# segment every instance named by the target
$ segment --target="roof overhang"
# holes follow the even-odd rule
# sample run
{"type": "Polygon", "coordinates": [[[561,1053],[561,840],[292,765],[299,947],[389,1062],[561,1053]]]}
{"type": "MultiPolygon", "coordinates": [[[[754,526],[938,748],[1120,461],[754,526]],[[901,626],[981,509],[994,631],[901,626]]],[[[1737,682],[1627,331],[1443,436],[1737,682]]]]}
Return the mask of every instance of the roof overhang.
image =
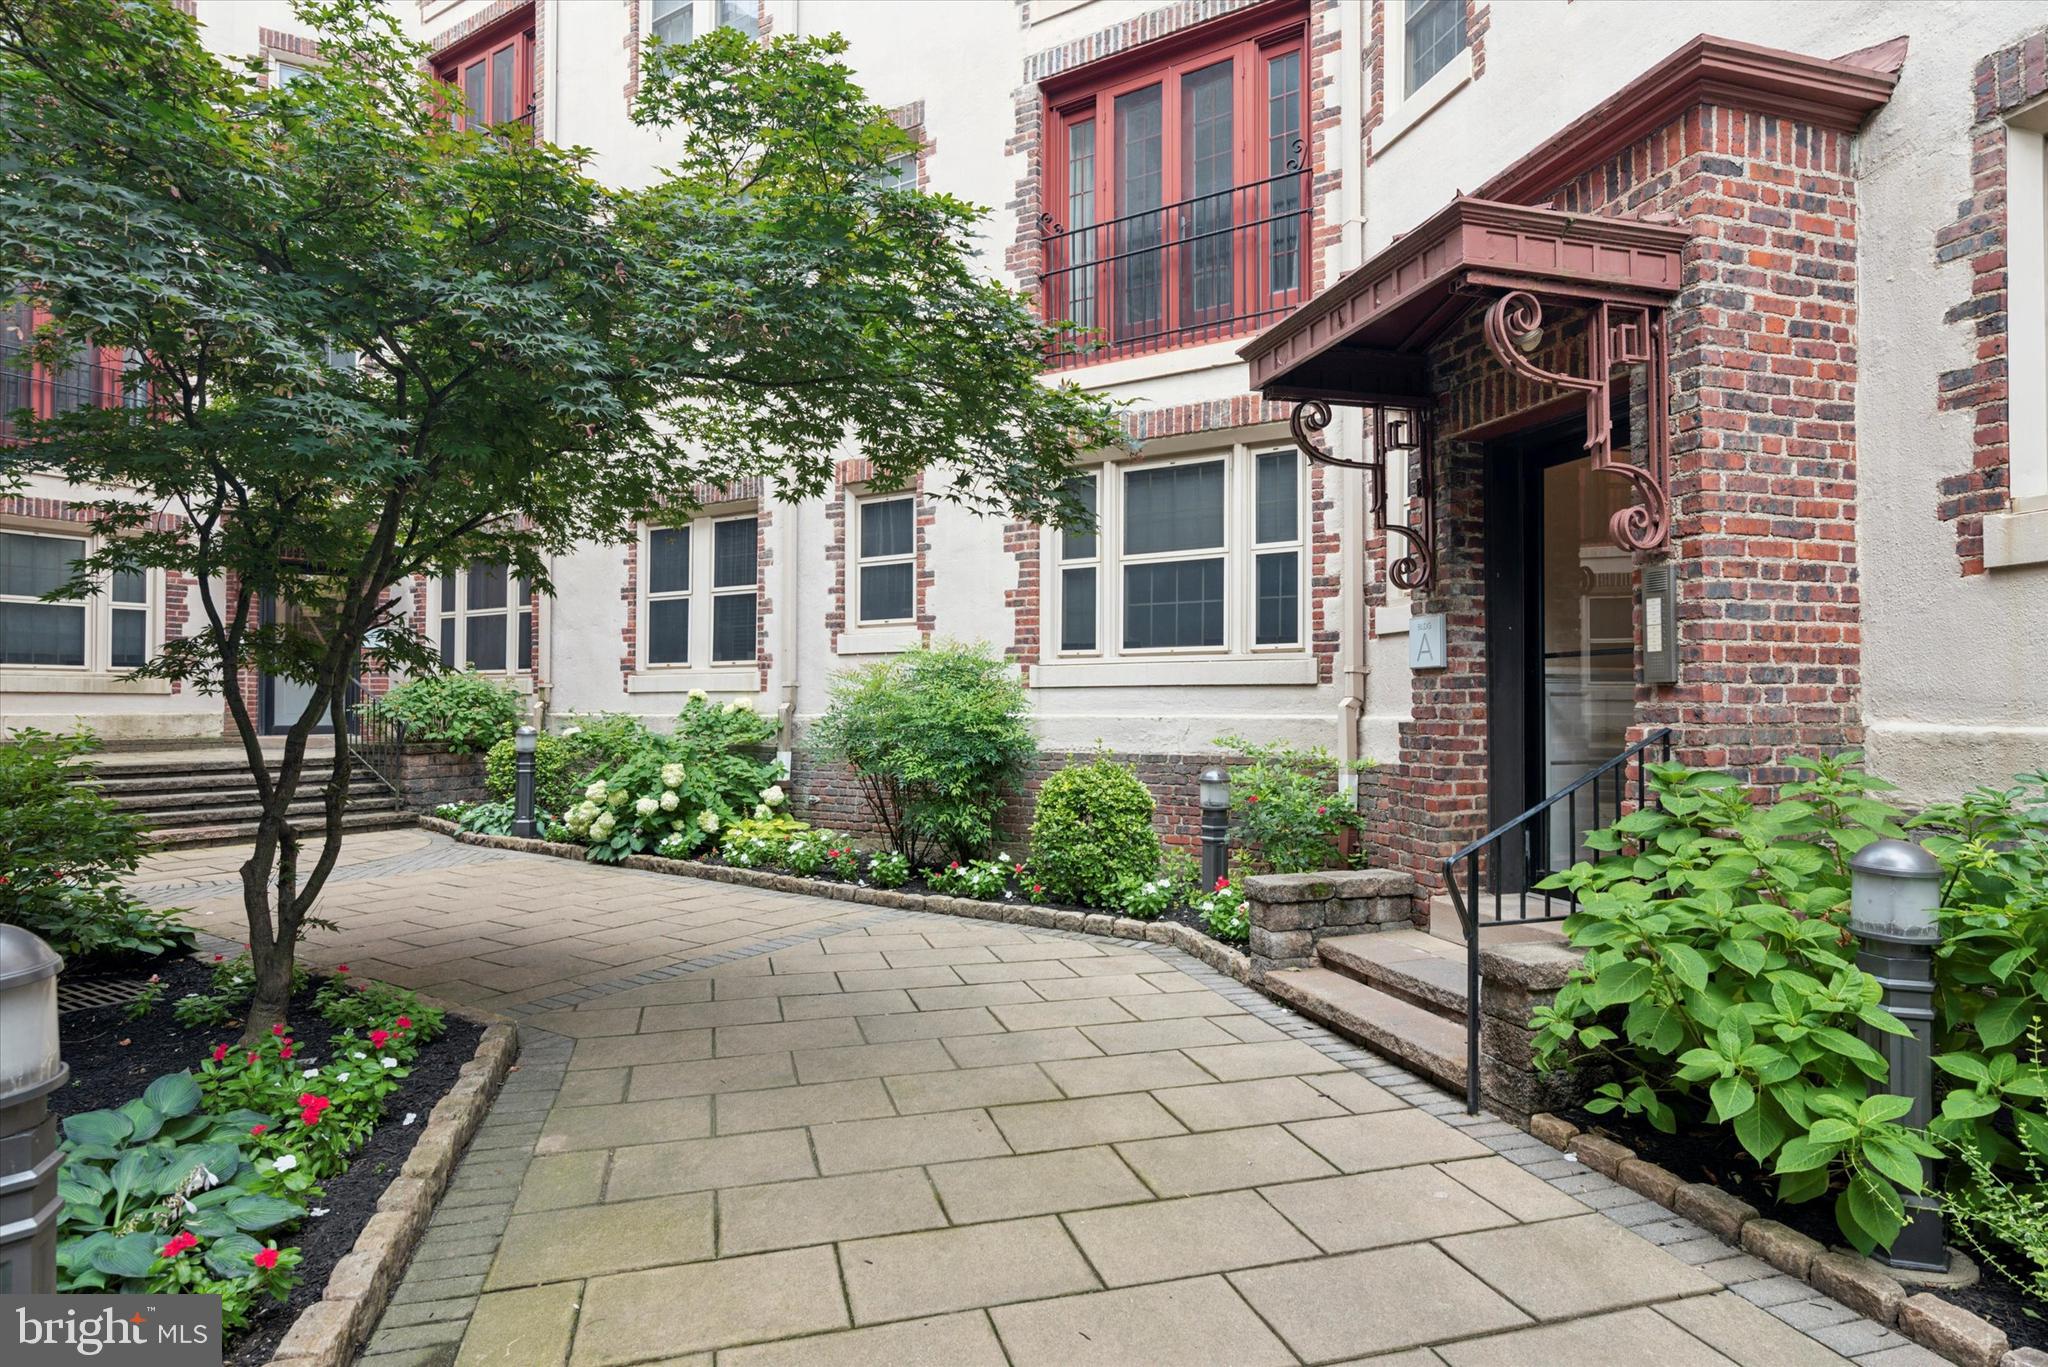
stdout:
{"type": "Polygon", "coordinates": [[[1678,291],[1686,228],[1621,218],[1577,215],[1462,196],[1242,348],[1252,388],[1270,399],[1317,400],[1356,405],[1416,406],[1429,399],[1423,348],[1483,296],[1519,289],[1544,297],[1662,306],[1678,291]]]}

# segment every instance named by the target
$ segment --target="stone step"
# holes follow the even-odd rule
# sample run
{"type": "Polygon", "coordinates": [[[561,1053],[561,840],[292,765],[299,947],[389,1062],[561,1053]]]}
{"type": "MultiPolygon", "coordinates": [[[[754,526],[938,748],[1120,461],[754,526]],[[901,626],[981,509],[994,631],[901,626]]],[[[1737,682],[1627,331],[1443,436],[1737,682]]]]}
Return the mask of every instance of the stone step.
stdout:
{"type": "MultiPolygon", "coordinates": [[[[257,832],[257,824],[253,821],[179,827],[153,833],[148,840],[154,848],[186,847],[240,843],[252,840],[257,832]]],[[[408,810],[392,809],[369,811],[348,811],[342,817],[342,828],[347,831],[385,829],[413,825],[418,818],[408,810]]],[[[301,823],[301,836],[317,839],[323,829],[318,825],[301,823]]]]}
{"type": "MultiPolygon", "coordinates": [[[[102,771],[97,778],[97,787],[109,797],[166,794],[250,787],[246,766],[230,771],[133,775],[121,770],[102,771]]],[[[309,762],[301,772],[305,781],[324,781],[332,771],[331,762],[323,759],[316,763],[309,762]]],[[[354,768],[359,777],[368,771],[358,763],[354,768]]]]}
{"type": "MultiPolygon", "coordinates": [[[[195,810],[227,806],[251,805],[260,802],[260,795],[252,785],[159,792],[107,794],[117,808],[131,812],[195,810]]],[[[373,777],[357,774],[349,786],[351,793],[368,797],[387,794],[389,790],[373,777]]],[[[322,793],[328,781],[327,775],[302,780],[298,790],[301,797],[322,793]]]]}
{"type": "MultiPolygon", "coordinates": [[[[222,807],[167,808],[130,809],[128,814],[149,828],[160,831],[181,827],[255,821],[262,815],[262,805],[252,802],[222,807]]],[[[388,811],[400,806],[398,799],[387,790],[351,792],[346,810],[350,812],[388,811]]],[[[324,811],[324,800],[315,795],[294,800],[286,810],[289,815],[296,817],[317,816],[324,811]]]]}
{"type": "Polygon", "coordinates": [[[1422,931],[1409,929],[1325,938],[1316,944],[1316,955],[1322,966],[1461,1023],[1465,1018],[1467,995],[1467,966],[1463,944],[1449,942],[1422,931]]]}
{"type": "MultiPolygon", "coordinates": [[[[1525,900],[1504,894],[1499,903],[1500,920],[1494,920],[1495,906],[1491,896],[1484,898],[1480,908],[1480,928],[1482,945],[1494,945],[1512,943],[1567,942],[1559,921],[1572,910],[1569,901],[1531,893],[1525,900]],[[1527,920],[1519,915],[1525,904],[1528,916],[1527,920]]],[[[1438,939],[1463,946],[1464,933],[1450,896],[1439,894],[1430,900],[1428,933],[1438,939]]]]}
{"type": "Polygon", "coordinates": [[[1450,1020],[1432,1010],[1328,968],[1310,968],[1269,971],[1261,984],[1268,992],[1327,1027],[1447,1087],[1462,1091],[1466,1076],[1466,1032],[1463,1022],[1450,1020]]]}

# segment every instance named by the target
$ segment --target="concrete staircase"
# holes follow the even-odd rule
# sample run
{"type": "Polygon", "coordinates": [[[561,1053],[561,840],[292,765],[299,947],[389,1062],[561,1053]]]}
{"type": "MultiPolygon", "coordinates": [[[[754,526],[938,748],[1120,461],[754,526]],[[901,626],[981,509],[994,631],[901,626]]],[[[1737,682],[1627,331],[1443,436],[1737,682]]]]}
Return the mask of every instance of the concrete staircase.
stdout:
{"type": "MultiPolygon", "coordinates": [[[[1447,1087],[1462,1092],[1466,1085],[1467,967],[1463,936],[1449,899],[1438,897],[1431,905],[1430,929],[1400,928],[1323,938],[1316,943],[1314,966],[1269,971],[1262,980],[1265,990],[1326,1026],[1447,1087]]],[[[1552,953],[1565,951],[1565,938],[1556,923],[1482,927],[1482,948],[1525,944],[1552,953]]]]}
{"type": "MultiPolygon", "coordinates": [[[[241,752],[225,745],[216,752],[111,752],[97,758],[97,787],[121,809],[136,817],[148,830],[150,842],[159,848],[234,843],[254,838],[260,813],[256,790],[241,752]]],[[[357,759],[351,763],[349,798],[342,825],[348,831],[412,825],[415,817],[383,781],[357,759]]],[[[323,813],[323,788],[333,771],[332,754],[308,754],[299,795],[288,810],[313,835],[318,833],[323,813]]]]}

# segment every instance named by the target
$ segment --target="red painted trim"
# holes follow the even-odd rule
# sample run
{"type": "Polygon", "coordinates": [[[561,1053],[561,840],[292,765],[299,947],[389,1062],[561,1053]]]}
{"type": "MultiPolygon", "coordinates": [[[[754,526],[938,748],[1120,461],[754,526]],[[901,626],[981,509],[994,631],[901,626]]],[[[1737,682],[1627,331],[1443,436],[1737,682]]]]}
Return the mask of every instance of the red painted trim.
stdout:
{"type": "Polygon", "coordinates": [[[1306,24],[1308,7],[1304,0],[1274,0],[1183,29],[1169,37],[1142,43],[1112,56],[1066,70],[1042,82],[1040,88],[1049,105],[1065,102],[1090,88],[1113,83],[1134,74],[1186,61],[1191,55],[1248,41],[1262,42],[1306,24]]]}
{"type": "Polygon", "coordinates": [[[1822,128],[1852,132],[1887,103],[1898,80],[1897,69],[1884,70],[1850,61],[1830,60],[1700,34],[1480,187],[1474,197],[1513,203],[1542,203],[1560,186],[1624,148],[1652,134],[1698,104],[1714,104],[1774,115],[1822,128]]]}

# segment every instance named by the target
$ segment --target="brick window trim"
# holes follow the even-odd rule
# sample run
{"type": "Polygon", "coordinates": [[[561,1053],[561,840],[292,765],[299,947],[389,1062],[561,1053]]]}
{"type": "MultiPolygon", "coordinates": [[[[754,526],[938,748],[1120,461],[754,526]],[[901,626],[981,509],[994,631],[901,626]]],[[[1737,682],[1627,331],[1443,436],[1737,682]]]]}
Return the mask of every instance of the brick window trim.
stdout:
{"type": "MultiPolygon", "coordinates": [[[[620,595],[626,612],[619,661],[622,685],[632,694],[635,678],[674,678],[678,690],[691,687],[688,677],[715,670],[722,673],[752,668],[756,675],[754,692],[766,693],[774,662],[768,631],[774,604],[769,592],[769,571],[773,563],[771,530],[774,524],[774,505],[767,495],[767,482],[757,476],[720,487],[702,483],[692,488],[688,501],[676,509],[672,517],[645,518],[622,550],[624,577],[620,595]],[[640,548],[645,527],[682,526],[700,520],[749,514],[756,518],[756,646],[753,660],[676,666],[643,664],[640,658],[640,548]]],[[[639,691],[662,691],[643,686],[639,691]]]]}
{"type": "MultiPolygon", "coordinates": [[[[1968,263],[1968,292],[1943,315],[1970,343],[1969,364],[1939,373],[1936,383],[1937,410],[1970,416],[1969,467],[1943,476],[1936,487],[1936,519],[1954,524],[1958,573],[1964,577],[2047,559],[2048,500],[2037,503],[2015,489],[2033,489],[2048,472],[2048,436],[2038,407],[2015,412],[2008,379],[2018,365],[2036,369],[2042,360],[2028,340],[2015,341],[2013,309],[2017,290],[2038,342],[2046,287],[2042,265],[2043,223],[2015,217],[2011,178],[2020,171],[2010,154],[2013,137],[2042,137],[2048,126],[2048,28],[1982,57],[1972,71],[1974,120],[1971,130],[1971,193],[1934,237],[1935,261],[1955,276],[1958,263],[1968,263]],[[2023,245],[2012,236],[2015,226],[2032,240],[2023,245]]],[[[2020,187],[2039,205],[2041,186],[2020,187]]],[[[2039,175],[2039,158],[2028,171],[2039,175]]]]}
{"type": "Polygon", "coordinates": [[[319,65],[322,61],[318,41],[302,35],[259,26],[258,41],[262,56],[266,59],[266,69],[259,77],[259,84],[267,86],[271,79],[271,71],[280,61],[301,65],[319,65]]]}

